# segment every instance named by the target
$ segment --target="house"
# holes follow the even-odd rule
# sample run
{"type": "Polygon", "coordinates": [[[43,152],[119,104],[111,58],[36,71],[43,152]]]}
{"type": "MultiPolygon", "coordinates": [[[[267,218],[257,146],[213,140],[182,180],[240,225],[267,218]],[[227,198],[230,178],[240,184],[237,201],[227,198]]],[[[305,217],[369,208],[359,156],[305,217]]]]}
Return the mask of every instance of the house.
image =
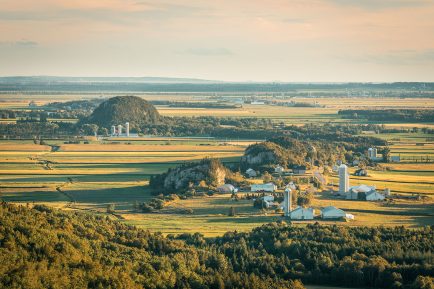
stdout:
{"type": "Polygon", "coordinates": [[[301,175],[306,173],[306,166],[295,166],[293,169],[294,174],[299,174],[301,175]]]}
{"type": "Polygon", "coordinates": [[[354,186],[349,188],[348,192],[346,194],[346,199],[351,200],[358,200],[359,198],[359,194],[364,194],[366,195],[372,191],[374,191],[377,189],[373,186],[369,186],[362,184],[363,185],[354,186]]]}
{"type": "Polygon", "coordinates": [[[273,183],[267,183],[265,184],[253,184],[251,187],[251,191],[254,192],[262,192],[260,191],[267,192],[275,192],[273,191],[277,190],[277,186],[273,183]]]}
{"type": "Polygon", "coordinates": [[[348,220],[354,220],[355,218],[353,214],[346,214],[345,218],[348,220]]]}
{"type": "Polygon", "coordinates": [[[365,169],[359,168],[361,169],[356,170],[354,174],[356,176],[368,176],[367,170],[365,169]]]}
{"type": "Polygon", "coordinates": [[[265,208],[269,208],[274,206],[278,206],[279,204],[274,202],[274,196],[270,195],[266,195],[261,198],[263,201],[265,205],[265,208]]]}
{"type": "Polygon", "coordinates": [[[282,174],[285,170],[285,168],[279,165],[275,167],[274,170],[275,173],[282,174]]]}
{"type": "Polygon", "coordinates": [[[289,215],[289,216],[291,220],[313,220],[314,216],[314,209],[312,208],[305,208],[298,206],[300,207],[298,207],[290,212],[289,215]]]}
{"type": "Polygon", "coordinates": [[[246,175],[251,178],[254,177],[258,176],[257,175],[257,172],[251,168],[250,168],[246,170],[246,175]]]}
{"type": "Polygon", "coordinates": [[[344,218],[346,217],[346,213],[344,211],[333,206],[329,206],[324,208],[321,210],[321,218],[326,219],[331,219],[344,218]]]}
{"type": "Polygon", "coordinates": [[[217,188],[218,192],[223,193],[237,193],[238,191],[239,190],[232,185],[230,184],[225,184],[221,186],[220,186],[217,188]]]}
{"type": "Polygon", "coordinates": [[[380,201],[385,199],[385,196],[382,194],[374,190],[375,191],[371,191],[367,193],[366,194],[366,201],[380,201]]]}

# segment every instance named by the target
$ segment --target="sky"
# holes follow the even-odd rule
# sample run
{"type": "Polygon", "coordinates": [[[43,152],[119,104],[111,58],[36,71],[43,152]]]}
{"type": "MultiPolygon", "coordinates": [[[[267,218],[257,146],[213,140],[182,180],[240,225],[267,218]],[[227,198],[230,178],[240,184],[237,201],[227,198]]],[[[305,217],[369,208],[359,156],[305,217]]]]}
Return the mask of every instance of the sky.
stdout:
{"type": "Polygon", "coordinates": [[[181,77],[231,81],[334,82],[356,81],[361,82],[434,81],[434,0],[201,0],[141,1],[137,0],[0,0],[0,76],[39,75],[64,76],[136,76],[181,77]]]}

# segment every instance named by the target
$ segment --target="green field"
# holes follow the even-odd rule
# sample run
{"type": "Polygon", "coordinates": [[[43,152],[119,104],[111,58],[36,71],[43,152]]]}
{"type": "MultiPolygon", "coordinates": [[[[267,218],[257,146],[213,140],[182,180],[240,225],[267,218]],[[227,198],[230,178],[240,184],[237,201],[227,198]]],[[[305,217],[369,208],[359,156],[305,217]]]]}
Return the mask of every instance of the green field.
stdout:
{"type": "MultiPolygon", "coordinates": [[[[47,145],[35,145],[32,140],[0,140],[0,198],[6,201],[26,203],[43,203],[69,210],[87,210],[105,215],[107,204],[115,204],[116,212],[113,216],[124,222],[166,234],[188,232],[200,232],[208,236],[215,236],[231,230],[246,231],[265,223],[283,219],[281,215],[270,211],[265,214],[254,208],[251,200],[232,201],[229,195],[215,195],[211,197],[199,197],[173,202],[157,213],[147,214],[134,212],[133,203],[146,201],[153,197],[147,185],[151,175],[158,174],[183,162],[195,161],[207,157],[219,158],[228,163],[237,163],[245,148],[258,140],[242,140],[232,141],[227,139],[159,137],[97,140],[90,137],[87,144],[64,144],[64,139],[46,139],[47,145]],[[235,207],[237,217],[227,217],[230,207],[235,207]],[[61,146],[53,152],[50,145],[61,146]],[[186,214],[186,209],[191,209],[193,214],[186,214]]],[[[429,197],[420,201],[399,200],[389,203],[374,203],[340,200],[328,193],[330,186],[317,193],[313,205],[316,210],[324,206],[335,205],[357,216],[355,221],[337,223],[352,226],[402,225],[414,227],[434,224],[434,140],[432,135],[420,133],[394,133],[373,135],[389,141],[392,155],[401,157],[402,163],[381,164],[381,168],[368,168],[369,177],[351,177],[350,185],[375,185],[378,190],[389,188],[393,193],[405,196],[420,195],[429,197]]],[[[283,121],[288,124],[321,123],[327,122],[344,123],[349,121],[339,118],[336,114],[338,110],[352,108],[411,107],[418,108],[422,100],[400,99],[343,98],[338,100],[331,98],[315,99],[325,107],[301,108],[260,105],[245,105],[241,108],[229,109],[202,109],[158,107],[161,114],[169,116],[184,116],[251,117],[270,118],[277,122],[283,121]]],[[[1,104],[3,108],[25,108],[33,96],[24,96],[19,100],[11,99],[1,104]]],[[[433,124],[402,124],[386,124],[392,127],[431,127],[433,124]]],[[[63,101],[77,99],[76,95],[60,95],[58,99],[63,101]]],[[[38,104],[42,105],[52,100],[51,96],[41,96],[38,104]]],[[[337,189],[337,175],[332,175],[327,180],[337,189]]],[[[434,100],[423,100],[424,107],[434,107],[434,100]]],[[[199,100],[190,96],[179,96],[181,100],[199,100]]],[[[159,96],[143,95],[146,99],[160,99],[159,96]]],[[[313,100],[300,98],[296,101],[310,102],[313,100]]],[[[307,222],[296,222],[302,225],[307,222]]]]}

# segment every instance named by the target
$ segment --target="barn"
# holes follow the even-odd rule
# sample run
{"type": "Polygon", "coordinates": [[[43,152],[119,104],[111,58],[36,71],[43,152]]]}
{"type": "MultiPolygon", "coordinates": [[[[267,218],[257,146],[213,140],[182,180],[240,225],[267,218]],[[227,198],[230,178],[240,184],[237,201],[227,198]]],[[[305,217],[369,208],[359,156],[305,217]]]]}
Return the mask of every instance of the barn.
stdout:
{"type": "Polygon", "coordinates": [[[382,194],[376,191],[373,191],[366,193],[366,201],[380,201],[385,199],[385,196],[382,194]]]}
{"type": "Polygon", "coordinates": [[[277,190],[277,186],[273,183],[269,182],[271,183],[261,184],[253,184],[251,187],[251,191],[254,192],[262,192],[260,191],[267,192],[275,192],[273,191],[277,190]]]}
{"type": "Polygon", "coordinates": [[[225,184],[217,188],[218,192],[223,193],[237,193],[238,191],[239,190],[232,185],[230,184],[225,184]]]}
{"type": "Polygon", "coordinates": [[[331,219],[344,218],[346,217],[346,213],[344,211],[333,206],[329,206],[324,208],[321,210],[321,218],[326,219],[331,219]]]}
{"type": "Polygon", "coordinates": [[[297,208],[290,212],[289,216],[291,220],[313,220],[314,216],[314,209],[312,208],[304,208],[299,206],[297,208]]]}

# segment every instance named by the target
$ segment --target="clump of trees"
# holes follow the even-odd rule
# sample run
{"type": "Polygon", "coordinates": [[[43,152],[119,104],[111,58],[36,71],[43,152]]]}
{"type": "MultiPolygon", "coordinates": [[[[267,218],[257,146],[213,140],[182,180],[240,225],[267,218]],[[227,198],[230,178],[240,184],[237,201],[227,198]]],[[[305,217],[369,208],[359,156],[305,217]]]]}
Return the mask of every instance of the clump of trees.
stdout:
{"type": "Polygon", "coordinates": [[[347,118],[358,119],[366,119],[370,121],[388,121],[411,122],[434,122],[434,109],[382,109],[380,110],[341,110],[337,113],[347,118]]]}
{"type": "Polygon", "coordinates": [[[228,258],[223,253],[209,248],[204,250],[197,247],[201,244],[205,246],[205,241],[200,234],[179,236],[179,238],[169,238],[114,221],[107,217],[82,213],[64,212],[44,206],[36,206],[32,209],[1,203],[0,208],[1,225],[0,230],[0,288],[187,288],[277,288],[299,289],[304,288],[300,282],[286,279],[277,279],[272,276],[236,271],[228,258]]]}

